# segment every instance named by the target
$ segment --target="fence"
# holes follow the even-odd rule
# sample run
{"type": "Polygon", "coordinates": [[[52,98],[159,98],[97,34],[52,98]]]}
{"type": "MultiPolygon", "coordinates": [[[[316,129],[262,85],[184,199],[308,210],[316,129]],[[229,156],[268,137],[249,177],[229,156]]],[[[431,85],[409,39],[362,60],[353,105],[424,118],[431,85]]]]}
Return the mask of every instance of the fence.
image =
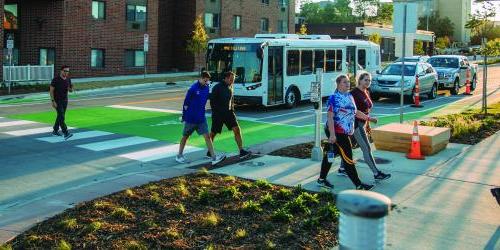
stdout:
{"type": "Polygon", "coordinates": [[[49,81],[54,77],[54,65],[41,66],[37,65],[26,65],[24,66],[3,66],[3,78],[2,78],[4,82],[14,82],[19,83],[24,82],[49,81]]]}

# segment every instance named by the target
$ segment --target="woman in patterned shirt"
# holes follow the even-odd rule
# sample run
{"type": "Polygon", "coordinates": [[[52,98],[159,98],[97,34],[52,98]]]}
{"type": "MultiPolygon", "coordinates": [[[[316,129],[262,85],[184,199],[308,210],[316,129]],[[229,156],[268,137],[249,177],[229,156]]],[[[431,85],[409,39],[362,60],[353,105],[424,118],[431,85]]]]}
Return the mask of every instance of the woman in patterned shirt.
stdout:
{"type": "MultiPolygon", "coordinates": [[[[355,117],[367,121],[377,122],[377,120],[357,110],[355,102],[349,91],[349,78],[345,75],[340,75],[336,78],[337,88],[330,97],[328,103],[328,109],[327,120],[325,128],[325,132],[328,139],[328,143],[332,145],[336,154],[340,155],[347,174],[357,189],[364,190],[369,190],[373,188],[373,185],[362,183],[358,176],[352,155],[352,145],[349,136],[353,134],[355,129],[355,117]]],[[[321,168],[320,176],[317,181],[318,185],[329,188],[333,188],[333,185],[326,179],[332,164],[328,162],[326,154],[328,147],[325,147],[321,168]]]]}

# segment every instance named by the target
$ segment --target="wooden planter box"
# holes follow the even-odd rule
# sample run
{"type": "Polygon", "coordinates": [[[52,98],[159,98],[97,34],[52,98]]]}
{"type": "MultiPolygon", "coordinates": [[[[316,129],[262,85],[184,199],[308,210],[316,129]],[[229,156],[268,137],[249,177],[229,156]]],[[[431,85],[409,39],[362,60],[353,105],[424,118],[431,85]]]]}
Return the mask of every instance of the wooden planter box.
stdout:
{"type": "MultiPolygon", "coordinates": [[[[396,123],[392,123],[376,128],[372,129],[372,137],[375,145],[378,150],[401,152],[407,153],[409,151],[411,143],[413,130],[413,125],[396,123]]],[[[451,132],[449,128],[445,128],[424,126],[418,126],[419,138],[420,136],[421,151],[423,155],[432,155],[444,149],[449,142],[451,132]]]]}

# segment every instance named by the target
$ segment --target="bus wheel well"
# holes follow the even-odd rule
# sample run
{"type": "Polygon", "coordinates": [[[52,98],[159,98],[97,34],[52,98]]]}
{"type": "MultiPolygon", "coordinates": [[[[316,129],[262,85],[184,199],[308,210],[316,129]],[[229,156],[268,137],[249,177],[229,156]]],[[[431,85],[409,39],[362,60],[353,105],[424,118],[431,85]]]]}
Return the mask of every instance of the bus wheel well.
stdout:
{"type": "Polygon", "coordinates": [[[288,88],[285,98],[285,103],[288,108],[292,108],[295,106],[300,102],[301,98],[299,89],[294,85],[293,85],[289,87],[288,88]]]}

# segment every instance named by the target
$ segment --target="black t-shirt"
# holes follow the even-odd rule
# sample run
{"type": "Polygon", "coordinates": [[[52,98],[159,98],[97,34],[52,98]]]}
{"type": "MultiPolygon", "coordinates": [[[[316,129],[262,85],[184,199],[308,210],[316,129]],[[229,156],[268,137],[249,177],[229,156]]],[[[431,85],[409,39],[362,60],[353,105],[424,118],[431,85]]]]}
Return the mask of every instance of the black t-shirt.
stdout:
{"type": "Polygon", "coordinates": [[[213,87],[210,96],[210,105],[212,110],[212,114],[219,115],[224,115],[230,112],[234,111],[233,95],[233,91],[232,87],[228,85],[224,82],[220,82],[213,87]]]}
{"type": "Polygon", "coordinates": [[[51,82],[51,86],[54,87],[54,97],[55,101],[63,101],[68,100],[68,94],[69,88],[73,87],[72,86],[71,80],[68,78],[64,79],[60,76],[56,76],[51,82]]]}

